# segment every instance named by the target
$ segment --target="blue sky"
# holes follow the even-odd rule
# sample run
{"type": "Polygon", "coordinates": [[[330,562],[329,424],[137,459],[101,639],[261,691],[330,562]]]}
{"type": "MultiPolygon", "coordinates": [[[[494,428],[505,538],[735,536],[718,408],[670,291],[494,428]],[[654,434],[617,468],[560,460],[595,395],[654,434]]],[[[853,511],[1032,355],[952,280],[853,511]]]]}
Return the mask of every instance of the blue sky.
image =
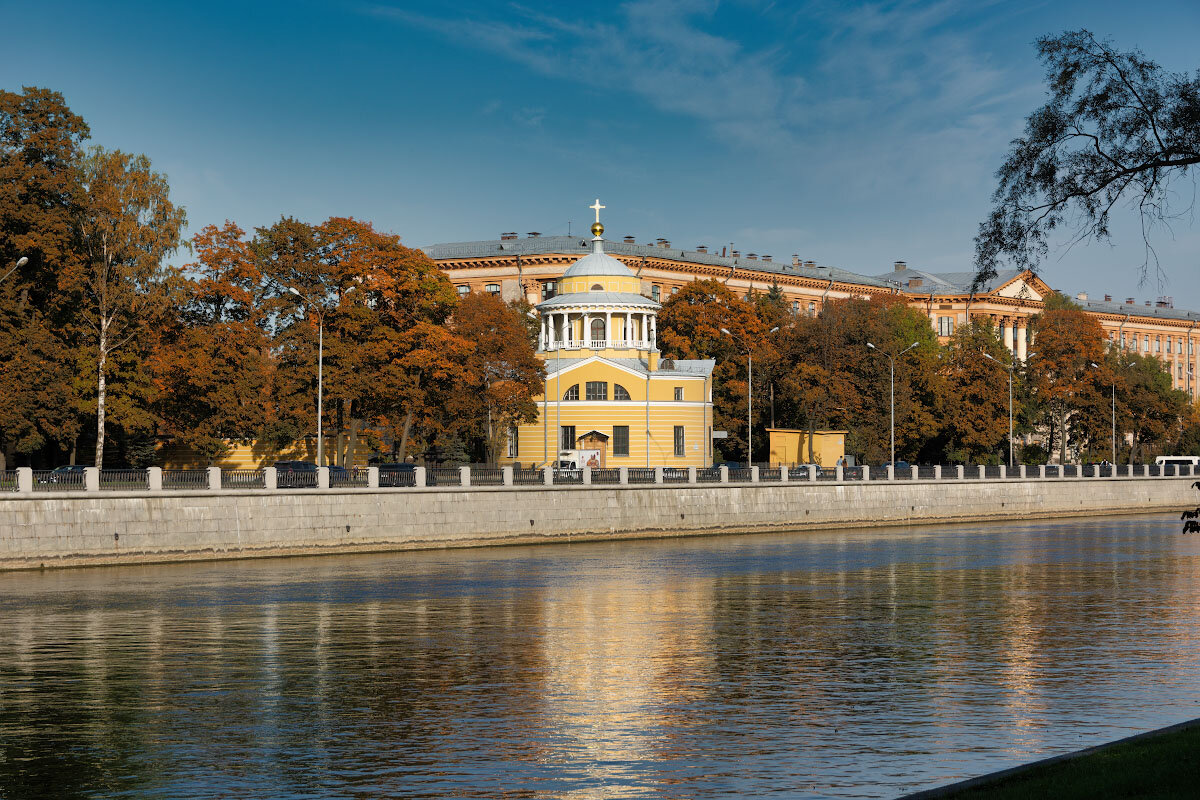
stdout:
{"type": "MultiPolygon", "coordinates": [[[[868,274],[884,272],[895,259],[933,271],[970,269],[975,227],[984,216],[1006,146],[1045,94],[1031,42],[1039,35],[1080,27],[1142,50],[1170,70],[1200,69],[1200,4],[1193,0],[1126,2],[774,2],[484,3],[78,3],[45,1],[5,7],[6,37],[0,87],[35,85],[58,89],[91,126],[95,144],[148,154],[188,211],[193,229],[229,218],[248,229],[291,215],[314,222],[338,214],[369,219],[413,245],[496,237],[502,231],[579,232],[589,221],[592,198],[602,198],[609,237],[668,238],[677,246],[729,246],[782,259],[792,255],[868,274]]],[[[1142,238],[1131,213],[1115,225],[1116,242],[1054,251],[1042,271],[1049,283],[1065,290],[1148,298],[1161,291],[1154,281],[1138,286],[1142,238]]],[[[1167,286],[1179,306],[1200,308],[1200,222],[1187,217],[1155,235],[1167,286]]],[[[1192,184],[1180,185],[1182,207],[1191,201],[1192,184]]]]}

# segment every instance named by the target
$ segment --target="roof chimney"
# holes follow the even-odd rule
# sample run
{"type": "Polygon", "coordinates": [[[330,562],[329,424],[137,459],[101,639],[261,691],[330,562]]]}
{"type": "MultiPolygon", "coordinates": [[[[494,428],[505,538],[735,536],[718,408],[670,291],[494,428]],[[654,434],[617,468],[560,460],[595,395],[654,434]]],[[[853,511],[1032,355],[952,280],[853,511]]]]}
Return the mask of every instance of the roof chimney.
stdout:
{"type": "Polygon", "coordinates": [[[811,260],[803,262],[805,267],[811,269],[816,269],[816,261],[811,260]]]}
{"type": "Polygon", "coordinates": [[[1148,307],[1152,306],[1151,305],[1151,301],[1150,300],[1146,300],[1145,302],[1145,306],[1148,307]]]}
{"type": "Polygon", "coordinates": [[[1135,299],[1131,297],[1127,297],[1125,300],[1125,304],[1130,305],[1134,305],[1135,303],[1135,299]]]}
{"type": "Polygon", "coordinates": [[[707,253],[707,245],[696,245],[695,251],[701,253],[707,253]]]}
{"type": "Polygon", "coordinates": [[[792,254],[792,266],[797,267],[802,265],[802,262],[798,254],[792,254]]]}
{"type": "Polygon", "coordinates": [[[503,232],[500,236],[500,240],[513,240],[518,238],[518,234],[515,232],[503,232]]]}
{"type": "Polygon", "coordinates": [[[1082,302],[1087,302],[1089,298],[1087,292],[1079,292],[1076,296],[1075,300],[1082,302]]]}
{"type": "Polygon", "coordinates": [[[770,255],[763,255],[761,259],[765,262],[772,262],[774,256],[770,255]]]}
{"type": "Polygon", "coordinates": [[[1109,294],[1105,294],[1104,297],[1104,301],[1107,302],[1112,302],[1112,296],[1109,294]]]}
{"type": "Polygon", "coordinates": [[[624,238],[624,243],[629,244],[636,244],[635,237],[631,235],[626,235],[624,238]]]}
{"type": "Polygon", "coordinates": [[[923,284],[923,279],[919,278],[910,278],[907,284],[909,288],[920,288],[923,284]]]}
{"type": "Polygon", "coordinates": [[[753,253],[748,253],[746,256],[747,260],[757,260],[758,258],[757,254],[753,253]]]}
{"type": "Polygon", "coordinates": [[[734,258],[738,258],[740,255],[740,251],[736,250],[731,250],[730,256],[734,258]]]}
{"type": "Polygon", "coordinates": [[[528,232],[527,235],[528,238],[537,238],[541,236],[541,232],[528,232]]]}
{"type": "Polygon", "coordinates": [[[904,271],[906,268],[906,262],[902,261],[894,261],[894,271],[904,271]]]}

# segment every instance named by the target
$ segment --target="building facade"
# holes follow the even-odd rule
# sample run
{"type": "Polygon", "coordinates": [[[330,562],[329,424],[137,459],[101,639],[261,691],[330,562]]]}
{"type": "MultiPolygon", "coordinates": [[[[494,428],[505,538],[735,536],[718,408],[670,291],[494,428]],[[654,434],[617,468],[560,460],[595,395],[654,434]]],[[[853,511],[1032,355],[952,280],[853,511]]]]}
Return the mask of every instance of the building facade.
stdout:
{"type": "MultiPolygon", "coordinates": [[[[546,391],[536,400],[540,416],[535,423],[515,427],[510,433],[508,449],[501,463],[529,465],[552,463],[571,453],[588,452],[589,463],[597,467],[644,466],[706,466],[712,460],[712,360],[663,360],[657,348],[656,316],[661,303],[642,293],[642,281],[625,264],[605,252],[598,202],[591,251],[582,257],[565,255],[572,262],[552,274],[556,291],[534,304],[541,320],[538,355],[546,364],[546,391]]],[[[497,271],[481,280],[504,282],[513,279],[497,271]]]]}
{"type": "MultiPolygon", "coordinates": [[[[967,322],[990,318],[1013,357],[1023,360],[1030,351],[1032,335],[1031,318],[1040,313],[1051,287],[1030,271],[1005,271],[983,286],[973,289],[974,272],[932,273],[911,268],[904,262],[896,262],[888,273],[870,277],[794,257],[788,262],[775,261],[771,256],[734,251],[710,252],[706,246],[680,250],[665,240],[640,245],[628,236],[621,242],[604,241],[605,253],[625,266],[636,280],[628,285],[644,298],[659,303],[692,280],[716,279],[743,297],[778,285],[794,315],[816,315],[830,299],[872,296],[881,292],[900,295],[925,313],[943,343],[967,322]]],[[[492,292],[509,301],[523,299],[534,305],[552,300],[567,291],[565,271],[590,250],[584,237],[528,235],[525,239],[509,232],[494,240],[433,245],[424,249],[463,294],[473,291],[492,292]]],[[[1158,358],[1172,377],[1173,385],[1196,398],[1200,313],[1175,309],[1169,298],[1137,305],[1130,297],[1119,303],[1106,296],[1098,302],[1080,293],[1073,298],[1098,321],[1113,347],[1158,358]]]]}

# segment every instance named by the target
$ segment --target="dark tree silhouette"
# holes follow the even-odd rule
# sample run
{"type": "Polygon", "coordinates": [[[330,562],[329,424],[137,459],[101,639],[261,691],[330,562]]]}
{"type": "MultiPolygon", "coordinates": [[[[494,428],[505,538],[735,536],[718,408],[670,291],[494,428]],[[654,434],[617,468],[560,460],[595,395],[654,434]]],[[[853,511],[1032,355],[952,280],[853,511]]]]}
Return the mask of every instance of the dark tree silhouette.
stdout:
{"type": "Polygon", "coordinates": [[[1177,216],[1169,206],[1172,182],[1187,175],[1200,161],[1200,70],[1193,76],[1167,73],[1137,50],[1123,52],[1084,29],[1038,39],[1037,50],[1046,70],[1049,100],[1027,118],[1024,135],[1014,140],[1006,160],[997,173],[999,183],[993,197],[995,206],[976,237],[977,285],[995,277],[998,265],[1006,259],[1021,268],[1035,268],[1048,251],[1048,236],[1061,226],[1072,226],[1071,244],[1088,239],[1108,240],[1110,212],[1119,201],[1126,200],[1139,213],[1146,256],[1141,267],[1143,280],[1150,263],[1157,265],[1150,229],[1177,216]]]}

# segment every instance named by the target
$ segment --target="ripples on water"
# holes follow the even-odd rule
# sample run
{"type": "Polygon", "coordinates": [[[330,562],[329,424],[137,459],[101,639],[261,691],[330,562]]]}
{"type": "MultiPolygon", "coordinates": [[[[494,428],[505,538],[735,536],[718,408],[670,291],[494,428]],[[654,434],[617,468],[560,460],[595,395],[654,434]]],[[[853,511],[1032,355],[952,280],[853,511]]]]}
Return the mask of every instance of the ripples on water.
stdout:
{"type": "Polygon", "coordinates": [[[1200,715],[1200,537],[1182,537],[1170,518],[1146,517],[1053,523],[951,526],[858,533],[774,535],[0,574],[0,798],[49,797],[504,797],[558,798],[772,796],[888,797],[1200,715]]]}

